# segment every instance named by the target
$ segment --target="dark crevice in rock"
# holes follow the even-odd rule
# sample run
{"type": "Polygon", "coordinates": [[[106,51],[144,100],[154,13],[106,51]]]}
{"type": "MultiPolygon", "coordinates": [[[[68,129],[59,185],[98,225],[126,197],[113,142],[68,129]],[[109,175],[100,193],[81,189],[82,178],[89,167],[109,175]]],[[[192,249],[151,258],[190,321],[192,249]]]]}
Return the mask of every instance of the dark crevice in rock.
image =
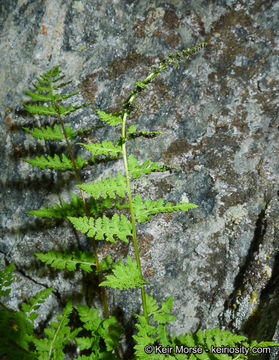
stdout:
{"type": "MultiPolygon", "coordinates": [[[[37,285],[44,287],[46,289],[50,288],[47,285],[40,282],[39,282],[30,276],[26,274],[24,270],[23,269],[16,266],[16,263],[15,266],[16,271],[24,277],[37,285]]],[[[61,296],[59,292],[54,289],[52,292],[56,297],[59,303],[61,303],[61,296]]]]}
{"type": "Polygon", "coordinates": [[[242,327],[243,331],[248,335],[250,339],[255,339],[261,341],[268,339],[272,339],[275,333],[277,324],[279,319],[279,254],[276,254],[275,261],[273,269],[273,274],[266,286],[263,290],[261,294],[259,304],[256,311],[254,315],[249,317],[242,327]]]}
{"type": "MultiPolygon", "coordinates": [[[[230,297],[225,304],[225,310],[232,310],[234,306],[239,290],[240,291],[244,288],[246,283],[250,280],[250,272],[253,274],[250,270],[253,266],[255,255],[259,250],[259,247],[263,240],[266,230],[267,225],[266,218],[266,210],[268,205],[267,203],[265,207],[259,214],[256,223],[253,239],[249,250],[244,263],[235,279],[234,284],[234,290],[230,297]]],[[[228,325],[232,329],[234,328],[233,323],[233,318],[228,325]]]]}

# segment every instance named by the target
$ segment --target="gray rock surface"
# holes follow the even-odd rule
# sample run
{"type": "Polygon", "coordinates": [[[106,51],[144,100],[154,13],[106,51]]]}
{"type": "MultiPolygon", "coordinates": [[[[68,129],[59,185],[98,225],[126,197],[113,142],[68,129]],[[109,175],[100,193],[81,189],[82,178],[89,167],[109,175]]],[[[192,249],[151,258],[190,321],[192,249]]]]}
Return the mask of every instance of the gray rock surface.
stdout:
{"type": "MultiPolygon", "coordinates": [[[[176,334],[200,329],[218,327],[244,333],[252,338],[278,340],[278,311],[279,177],[278,90],[279,86],[278,57],[279,1],[186,1],[52,0],[45,1],[7,0],[0,3],[0,74],[1,202],[0,256],[2,265],[14,260],[16,267],[16,281],[8,301],[10,307],[16,309],[19,303],[43,288],[54,286],[54,293],[42,308],[38,324],[57,312],[70,296],[76,303],[97,302],[88,279],[78,274],[70,275],[48,269],[35,259],[33,253],[70,248],[78,245],[72,229],[65,223],[55,224],[51,221],[38,221],[24,212],[56,202],[58,194],[66,200],[75,188],[73,176],[33,168],[19,159],[53,149],[45,142],[38,143],[22,130],[22,126],[39,126],[47,124],[46,119],[28,116],[20,103],[26,99],[23,94],[37,75],[58,64],[72,82],[72,89],[78,88],[81,92],[75,102],[91,101],[97,109],[116,112],[133,88],[134,82],[144,79],[150,65],[156,63],[170,52],[193,46],[202,41],[208,41],[208,47],[188,65],[166,71],[138,99],[140,107],[131,114],[130,121],[143,130],[160,130],[164,133],[155,140],[136,139],[130,149],[139,161],[150,159],[179,167],[172,173],[155,173],[134,183],[133,188],[154,200],[160,197],[176,202],[191,201],[200,207],[186,213],[158,215],[138,229],[145,277],[151,283],[148,292],[161,302],[171,295],[175,298],[173,312],[177,318],[170,330],[176,334]]],[[[111,293],[111,305],[124,313],[124,323],[131,321],[131,314],[138,310],[140,302],[139,292],[111,293]]],[[[92,108],[87,108],[66,120],[77,129],[101,124],[92,108]]],[[[87,170],[82,174],[85,182],[119,170],[119,162],[87,170]]],[[[99,247],[102,255],[110,251],[116,259],[133,253],[132,246],[126,247],[120,244],[116,249],[103,244],[99,247]]],[[[92,133],[90,140],[118,139],[114,129],[101,128],[92,133]]],[[[80,238],[83,248],[90,248],[85,238],[80,238]]]]}

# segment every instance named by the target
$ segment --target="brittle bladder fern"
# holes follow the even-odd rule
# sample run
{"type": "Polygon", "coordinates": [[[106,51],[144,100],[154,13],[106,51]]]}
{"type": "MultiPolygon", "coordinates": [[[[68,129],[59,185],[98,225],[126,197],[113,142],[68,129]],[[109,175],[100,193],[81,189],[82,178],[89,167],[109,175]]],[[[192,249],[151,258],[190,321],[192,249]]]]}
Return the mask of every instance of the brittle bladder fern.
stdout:
{"type": "MultiPolygon", "coordinates": [[[[216,329],[197,333],[170,337],[165,326],[176,318],[170,314],[173,300],[171,296],[159,306],[153,298],[146,293],[147,283],[143,276],[137,238],[137,224],[146,222],[155,214],[194,209],[197,205],[190,203],[171,203],[160,199],[153,201],[138,194],[131,194],[131,180],[156,172],[171,171],[175,168],[147,160],[141,164],[132,154],[127,156],[126,145],[136,137],[154,138],[160,135],[160,131],[148,131],[138,130],[134,124],[127,129],[127,120],[133,108],[133,102],[144,90],[149,88],[148,84],[166,68],[187,61],[207,44],[202,43],[197,46],[169,56],[162,61],[159,66],[153,66],[152,71],[143,81],[135,83],[135,87],[117,114],[108,114],[101,110],[95,110],[103,124],[119,129],[119,139],[115,142],[104,140],[99,143],[76,142],[90,153],[90,158],[74,157],[71,143],[78,140],[79,132],[64,124],[64,117],[90,104],[64,106],[63,101],[77,95],[77,91],[67,95],[61,95],[60,89],[67,84],[62,82],[64,77],[58,66],[36,78],[35,91],[25,91],[35,104],[25,106],[29,113],[56,117],[59,123],[44,128],[24,129],[36,139],[43,139],[49,141],[64,141],[69,155],[39,156],[24,161],[42,169],[48,168],[59,171],[73,171],[80,193],[80,197],[73,193],[70,204],[60,198],[60,203],[27,212],[38,217],[67,218],[77,231],[87,235],[91,242],[93,254],[79,249],[61,252],[36,253],[37,258],[54,268],[75,271],[81,270],[87,273],[94,272],[98,278],[105,319],[101,317],[98,310],[83,306],[77,306],[76,310],[82,326],[72,330],[69,325],[70,317],[73,310],[72,301],[68,302],[61,316],[57,315],[57,321],[51,322],[51,327],[44,330],[45,338],[38,338],[31,328],[37,316],[36,311],[53,289],[48,289],[29,299],[30,304],[23,304],[17,316],[21,316],[28,329],[22,341],[16,344],[17,352],[26,355],[26,359],[59,360],[65,358],[64,347],[73,340],[78,348],[75,357],[79,360],[105,360],[124,359],[119,343],[123,328],[119,326],[115,317],[109,315],[108,302],[105,287],[116,288],[123,290],[139,288],[141,293],[143,315],[137,314],[137,334],[133,336],[136,343],[134,350],[135,359],[209,359],[247,359],[242,355],[207,354],[212,346],[220,346],[225,343],[231,346],[250,346],[246,338],[216,329]],[[123,161],[125,172],[86,184],[82,184],[80,172],[84,166],[95,164],[99,156],[103,159],[123,161]],[[114,243],[119,240],[126,243],[132,239],[136,262],[129,257],[114,264],[109,254],[99,262],[96,241],[107,241],[114,243]],[[184,353],[182,347],[195,349],[202,348],[202,354],[195,351],[184,353]],[[177,345],[178,352],[160,352],[161,347],[175,349],[177,345]],[[110,209],[109,215],[104,213],[104,209],[110,209]],[[125,215],[129,209],[129,216],[125,215]]],[[[7,296],[10,292],[4,288],[11,286],[13,265],[9,265],[0,275],[0,296],[7,296]]],[[[4,303],[0,302],[2,309],[0,314],[6,321],[11,315],[4,303]]],[[[0,353],[7,353],[4,343],[0,342],[0,353]]],[[[276,345],[273,343],[260,343],[254,342],[253,346],[276,345]]]]}

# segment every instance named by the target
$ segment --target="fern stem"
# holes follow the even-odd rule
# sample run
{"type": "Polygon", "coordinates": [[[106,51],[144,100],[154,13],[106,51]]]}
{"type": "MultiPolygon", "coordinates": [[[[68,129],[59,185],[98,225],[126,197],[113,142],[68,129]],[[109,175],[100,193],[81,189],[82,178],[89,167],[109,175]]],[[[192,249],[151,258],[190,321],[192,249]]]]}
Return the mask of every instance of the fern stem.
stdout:
{"type": "MultiPolygon", "coordinates": [[[[171,65],[178,65],[177,60],[181,60],[185,63],[187,59],[188,60],[207,44],[203,42],[196,46],[175,54],[169,54],[170,57],[164,59],[159,66],[154,66],[151,68],[155,69],[140,83],[135,83],[135,88],[123,104],[122,127],[122,137],[123,141],[122,146],[123,158],[125,170],[129,206],[131,218],[133,242],[135,251],[137,265],[142,279],[143,280],[142,270],[141,265],[138,247],[136,232],[135,219],[130,186],[130,177],[127,160],[126,145],[126,131],[125,129],[127,116],[131,111],[131,105],[135,98],[139,96],[141,92],[144,88],[148,88],[148,83],[149,83],[160,74],[160,72],[166,69],[171,65]],[[186,57],[186,60],[182,59],[186,57]]],[[[145,318],[148,324],[149,322],[146,299],[146,295],[145,290],[143,285],[141,288],[141,293],[143,310],[145,318]]]]}
{"type": "MultiPolygon", "coordinates": [[[[127,112],[124,112],[122,124],[122,135],[123,141],[122,146],[123,158],[125,170],[126,180],[126,184],[128,196],[129,208],[131,217],[133,242],[135,253],[136,258],[137,266],[140,272],[141,279],[143,280],[142,270],[140,258],[139,254],[137,238],[136,233],[136,225],[133,206],[132,202],[132,198],[130,184],[130,175],[128,167],[127,159],[126,146],[125,138],[126,138],[125,126],[126,124],[127,112]]],[[[149,321],[147,309],[146,296],[145,290],[143,285],[141,288],[142,307],[143,307],[144,316],[148,325],[149,321]]]]}
{"type": "MultiPolygon", "coordinates": [[[[66,143],[66,144],[74,170],[75,175],[78,185],[82,184],[75,158],[74,157],[70,143],[67,135],[62,117],[60,113],[59,108],[55,100],[53,99],[52,103],[56,111],[57,115],[66,143]]],[[[105,289],[102,286],[100,289],[101,302],[102,301],[104,312],[105,319],[109,318],[109,312],[107,296],[105,289]]],[[[96,244],[95,240],[91,237],[90,239],[94,257],[95,258],[96,268],[99,272],[101,269],[99,259],[98,257],[96,244]]],[[[85,198],[84,191],[80,188],[81,197],[82,199],[85,213],[88,218],[90,217],[85,198]]],[[[103,280],[103,275],[100,273],[98,273],[98,283],[100,284],[103,280]]],[[[52,88],[51,91],[52,93],[52,88]]]]}

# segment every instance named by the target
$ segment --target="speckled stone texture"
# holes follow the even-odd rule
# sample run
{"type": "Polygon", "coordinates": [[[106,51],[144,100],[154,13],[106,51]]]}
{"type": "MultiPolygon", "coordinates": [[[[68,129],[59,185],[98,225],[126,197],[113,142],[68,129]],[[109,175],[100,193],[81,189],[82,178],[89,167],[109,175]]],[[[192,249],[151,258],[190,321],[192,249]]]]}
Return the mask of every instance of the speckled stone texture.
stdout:
{"type": "MultiPolygon", "coordinates": [[[[156,173],[133,183],[133,193],[140,192],[154,200],[160,197],[176,202],[191,201],[200,207],[185,213],[158,215],[139,227],[139,239],[145,279],[151,283],[147,291],[161,302],[171,295],[175,298],[173,312],[177,318],[170,330],[176,334],[207,328],[219,327],[243,333],[257,339],[278,340],[279,299],[278,295],[279,197],[279,179],[278,91],[279,85],[278,58],[279,1],[217,1],[191,1],[47,0],[43,1],[5,0],[0,3],[0,74],[1,202],[0,256],[2,265],[14,260],[17,278],[7,304],[15,310],[20,302],[43,288],[53,286],[56,290],[42,308],[38,322],[42,324],[70,298],[76,303],[93,303],[98,306],[91,278],[81,275],[55,271],[44,266],[33,256],[34,252],[69,249],[77,246],[77,240],[69,224],[35,219],[24,212],[57,202],[57,194],[66,200],[75,189],[74,177],[68,173],[58,174],[50,170],[42,171],[22,162],[20,158],[58,150],[43,141],[37,142],[22,130],[22,126],[40,126],[50,124],[50,119],[29,116],[21,104],[26,98],[22,90],[30,88],[34,77],[58,64],[72,82],[71,90],[80,89],[80,95],[75,98],[76,102],[93,102],[93,106],[70,116],[66,122],[76,129],[100,125],[93,108],[116,112],[133,88],[134,82],[144,79],[150,65],[155,64],[170,52],[193,46],[204,40],[209,45],[188,65],[166,71],[137,99],[140,105],[130,116],[129,124],[135,123],[142,130],[160,130],[164,133],[157,140],[136,139],[129,148],[140,162],[149,159],[178,167],[173,173],[156,173]]],[[[110,305],[122,315],[124,324],[133,322],[131,314],[139,310],[140,302],[139,291],[111,293],[110,305]]],[[[82,172],[83,180],[87,182],[120,170],[120,163],[106,163],[82,172]]],[[[115,259],[134,254],[131,246],[100,244],[100,254],[112,253],[115,259]]],[[[96,128],[87,140],[116,140],[119,135],[111,128],[96,128]]],[[[82,236],[79,245],[85,249],[91,247],[82,236]]]]}

